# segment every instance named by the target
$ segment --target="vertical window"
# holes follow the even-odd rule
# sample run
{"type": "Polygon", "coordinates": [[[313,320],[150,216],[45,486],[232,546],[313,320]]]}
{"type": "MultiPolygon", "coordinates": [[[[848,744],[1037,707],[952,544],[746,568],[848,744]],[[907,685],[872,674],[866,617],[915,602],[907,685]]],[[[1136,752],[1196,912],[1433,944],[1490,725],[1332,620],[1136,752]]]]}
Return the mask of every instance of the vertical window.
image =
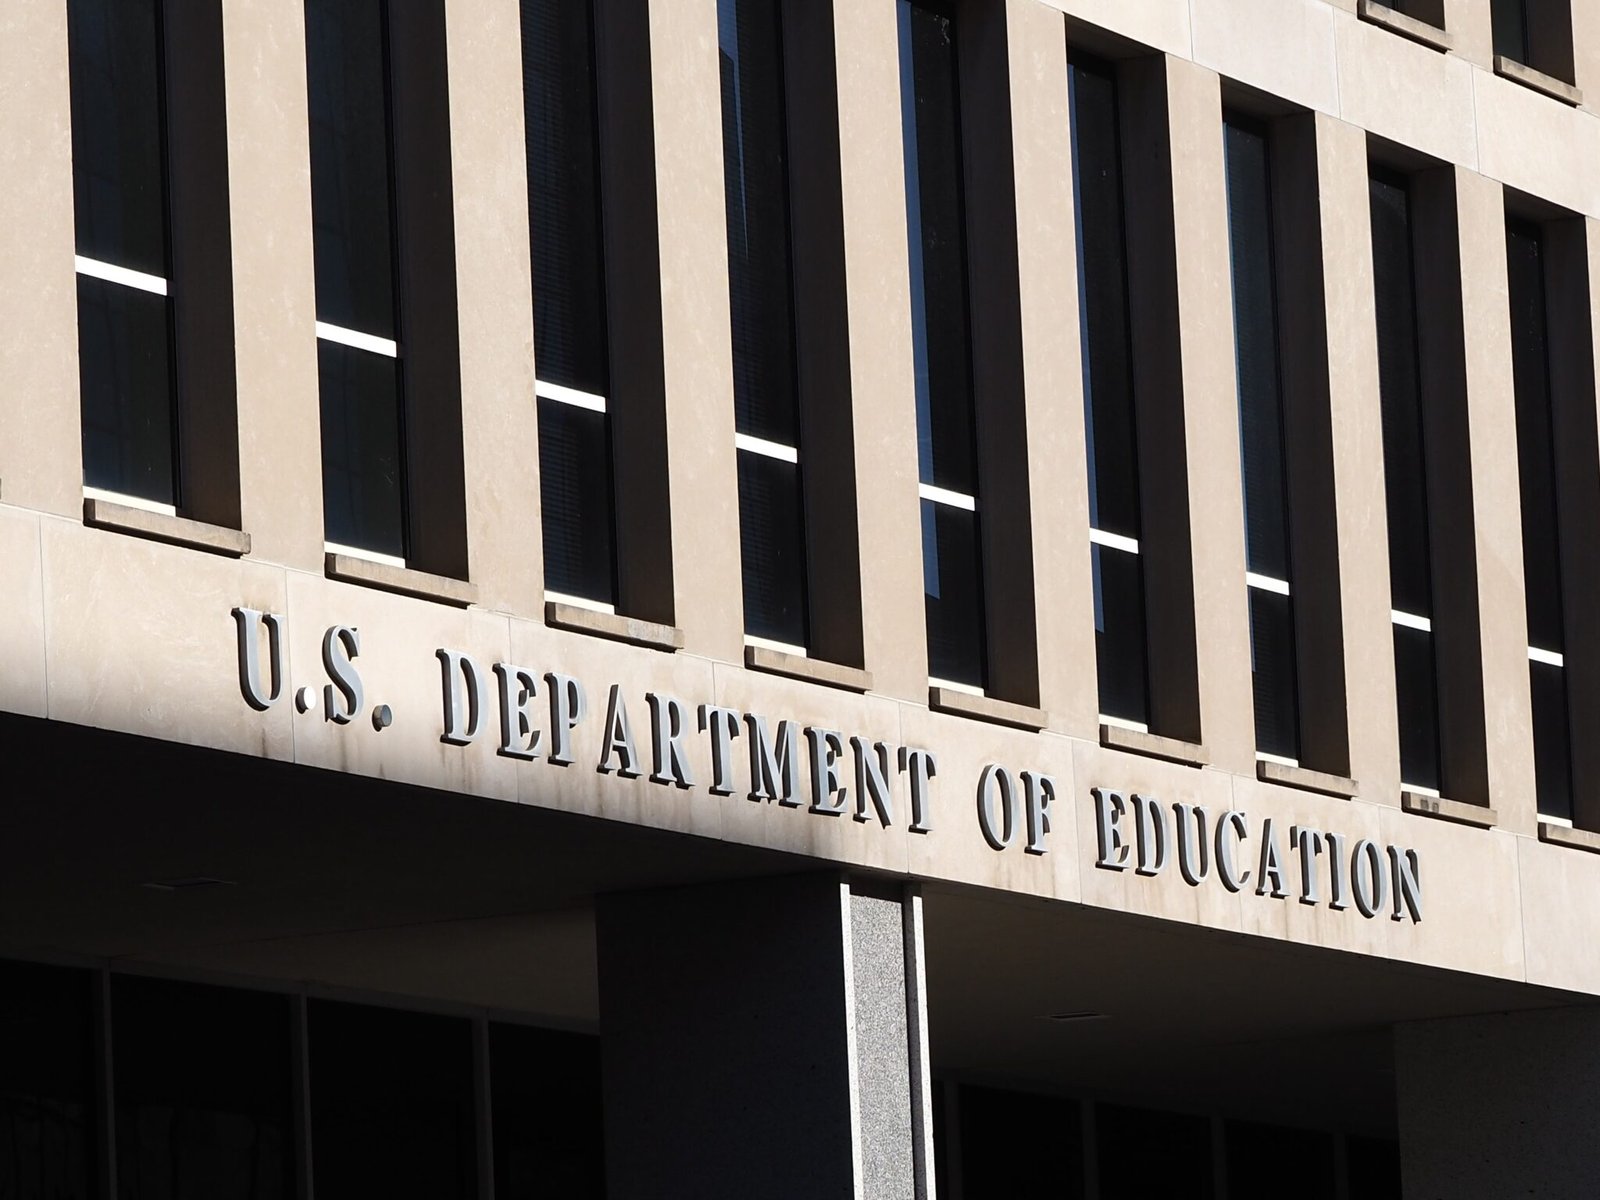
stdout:
{"type": "Polygon", "coordinates": [[[1294,618],[1290,584],[1291,572],[1281,378],[1268,139],[1264,129],[1229,115],[1225,122],[1226,165],[1247,559],[1247,573],[1257,754],[1297,764],[1300,744],[1294,618]]]}
{"type": "Polygon", "coordinates": [[[744,611],[747,637],[803,653],[808,639],[807,582],[793,299],[782,33],[779,0],[718,0],[725,197],[727,219],[744,611]]]}
{"type": "Polygon", "coordinates": [[[478,1195],[471,1025],[463,1019],[328,1001],[308,1001],[308,1024],[314,1193],[326,1197],[426,1196],[433,1200],[470,1200],[478,1195]]]}
{"type": "Polygon", "coordinates": [[[605,1200],[602,1089],[599,1039],[593,1037],[498,1023],[489,1026],[490,1043],[495,1193],[497,1200],[541,1200],[548,1196],[567,1200],[605,1200]]]}
{"type": "Polygon", "coordinates": [[[612,467],[608,398],[610,383],[592,3],[588,0],[522,0],[521,17],[540,455],[541,506],[546,588],[551,597],[612,611],[616,601],[612,467]]]}
{"type": "Polygon", "coordinates": [[[1149,716],[1138,468],[1121,159],[1115,74],[1108,65],[1074,56],[1069,69],[1086,436],[1089,483],[1090,527],[1100,711],[1101,717],[1147,729],[1149,716]]]}
{"type": "Polygon", "coordinates": [[[325,536],[333,547],[403,564],[408,551],[401,354],[398,333],[387,8],[385,0],[306,0],[306,23],[324,501],[325,536]]]}
{"type": "Polygon", "coordinates": [[[280,1200],[296,1192],[291,1094],[289,1004],[281,995],[118,976],[112,982],[113,1037],[118,1195],[126,1200],[280,1200]]]}
{"type": "Polygon", "coordinates": [[[908,225],[926,614],[930,676],[937,682],[982,689],[986,674],[985,621],[968,291],[955,28],[952,16],[931,6],[899,0],[901,91],[908,225]]]}
{"type": "Polygon", "coordinates": [[[1572,815],[1571,764],[1568,717],[1561,554],[1559,537],[1549,358],[1544,236],[1536,225],[1517,221],[1508,223],[1507,240],[1523,552],[1538,810],[1543,815],[1570,821],[1572,815]]]}
{"type": "Polygon", "coordinates": [[[169,295],[170,263],[161,0],[69,0],[68,9],[84,482],[87,489],[172,513],[180,501],[176,450],[177,428],[172,346],[173,315],[169,295]]]}
{"type": "Polygon", "coordinates": [[[1531,65],[1530,60],[1527,5],[1525,0],[1491,0],[1491,7],[1494,53],[1518,63],[1531,65]]]}
{"type": "Polygon", "coordinates": [[[90,978],[86,972],[0,961],[0,1063],[4,1066],[0,1087],[0,1196],[57,1200],[88,1200],[101,1194],[96,1179],[94,1046],[90,978]]]}
{"type": "Polygon", "coordinates": [[[1402,780],[1408,788],[1433,791],[1440,787],[1440,745],[1430,533],[1411,209],[1408,186],[1403,178],[1375,171],[1369,179],[1391,592],[1391,607],[1402,780]]]}

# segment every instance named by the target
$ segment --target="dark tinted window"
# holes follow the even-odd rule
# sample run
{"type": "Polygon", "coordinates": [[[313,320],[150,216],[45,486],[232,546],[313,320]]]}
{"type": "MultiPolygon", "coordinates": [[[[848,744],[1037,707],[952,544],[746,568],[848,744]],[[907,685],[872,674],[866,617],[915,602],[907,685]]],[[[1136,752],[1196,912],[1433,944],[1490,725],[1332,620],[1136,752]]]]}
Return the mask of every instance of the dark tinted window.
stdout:
{"type": "Polygon", "coordinates": [[[387,22],[383,0],[305,0],[317,315],[324,322],[391,339],[397,336],[393,276],[390,133],[387,79],[387,22]]]}
{"type": "Polygon", "coordinates": [[[1491,0],[1494,53],[1520,63],[1528,63],[1530,57],[1528,39],[1528,17],[1525,0],[1491,0]]]}
{"type": "Polygon", "coordinates": [[[1335,1142],[1328,1133],[1230,1121],[1226,1127],[1226,1151],[1229,1200],[1281,1200],[1288,1194],[1298,1200],[1336,1200],[1335,1142]]]}
{"type": "Polygon", "coordinates": [[[314,1189],[319,1200],[359,1200],[380,1196],[397,1200],[473,1200],[477,1195],[471,1027],[467,1020],[316,1000],[308,1002],[314,1189]]]}
{"type": "Polygon", "coordinates": [[[170,335],[170,307],[167,297],[80,274],[77,279],[81,418],[85,484],[166,504],[176,504],[174,391],[170,335]]]}
{"type": "Polygon", "coordinates": [[[973,1087],[961,1087],[959,1111],[963,1200],[1075,1200],[1083,1196],[1083,1156],[1081,1122],[1077,1103],[1066,1100],[973,1087]]]}
{"type": "Polygon", "coordinates": [[[1100,1200],[1210,1200],[1214,1195],[1211,1122],[1207,1117],[1174,1114],[1097,1104],[1094,1113],[1099,1168],[1100,1200]]]}
{"type": "Polygon", "coordinates": [[[535,364],[539,379],[599,395],[607,394],[609,377],[592,36],[592,12],[589,0],[522,0],[522,43],[535,327],[535,364]]]}
{"type": "Polygon", "coordinates": [[[921,481],[972,495],[977,489],[975,460],[961,149],[954,22],[933,9],[900,0],[900,58],[911,277],[912,326],[915,361],[921,481]]]}
{"type": "Polygon", "coordinates": [[[736,456],[741,517],[742,582],[746,633],[799,645],[806,644],[806,582],[800,469],[795,463],[741,449],[736,456]]]}
{"type": "Polygon", "coordinates": [[[600,1044],[597,1038],[498,1024],[490,1026],[495,1193],[498,1200],[605,1200],[600,1044]]]}
{"type": "Polygon", "coordinates": [[[980,687],[985,675],[984,617],[981,583],[981,557],[976,514],[957,507],[924,500],[921,505],[926,619],[930,676],[980,687]]]}
{"type": "Polygon", "coordinates": [[[1248,589],[1254,711],[1257,747],[1259,751],[1298,760],[1299,750],[1296,672],[1292,604],[1290,598],[1273,591],[1253,587],[1248,589]]]}
{"type": "Polygon", "coordinates": [[[1143,572],[1141,555],[1112,547],[1097,545],[1091,546],[1094,597],[1099,705],[1101,714],[1141,722],[1148,718],[1143,572]]]}
{"type": "Polygon", "coordinates": [[[546,587],[552,591],[607,603],[615,601],[611,471],[608,417],[603,413],[548,399],[538,400],[541,507],[546,587]]]}
{"type": "Polygon", "coordinates": [[[95,1179],[96,1140],[91,976],[86,972],[0,961],[0,1129],[0,1196],[29,1200],[87,1200],[100,1194],[95,1179]]]}
{"type": "Polygon", "coordinates": [[[124,1200],[274,1200],[295,1195],[290,1092],[291,1062],[288,999],[276,995],[117,976],[112,987],[114,1078],[116,1087],[118,1196],[124,1200]]]}
{"type": "Polygon", "coordinates": [[[400,367],[396,359],[320,339],[318,345],[322,441],[325,537],[332,542],[402,557],[406,554],[401,413],[399,405],[400,367]]]}
{"type": "Polygon", "coordinates": [[[1393,628],[1396,669],[1396,688],[1402,780],[1407,783],[1437,789],[1441,784],[1435,643],[1432,633],[1396,623],[1393,628]]]}
{"type": "Polygon", "coordinates": [[[1537,807],[1540,814],[1569,819],[1573,816],[1568,706],[1565,669],[1548,663],[1531,661],[1530,672],[1533,736],[1535,756],[1537,807]]]}

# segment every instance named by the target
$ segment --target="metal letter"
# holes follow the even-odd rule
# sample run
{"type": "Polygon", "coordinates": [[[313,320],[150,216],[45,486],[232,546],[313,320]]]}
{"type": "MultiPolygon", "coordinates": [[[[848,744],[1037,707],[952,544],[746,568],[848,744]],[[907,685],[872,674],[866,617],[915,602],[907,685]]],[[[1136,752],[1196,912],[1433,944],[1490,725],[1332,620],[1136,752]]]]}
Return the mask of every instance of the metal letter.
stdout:
{"type": "Polygon", "coordinates": [[[1177,856],[1180,873],[1189,885],[1196,886],[1210,874],[1209,844],[1206,833],[1208,814],[1206,807],[1175,803],[1173,807],[1176,827],[1177,856]],[[1195,865],[1196,856],[1199,861],[1198,870],[1195,865]]]}
{"type": "Polygon", "coordinates": [[[1388,851],[1394,883],[1394,901],[1392,920],[1399,922],[1408,912],[1413,924],[1420,923],[1422,916],[1419,856],[1416,851],[1409,849],[1402,851],[1399,847],[1390,845],[1388,851]]]}
{"type": "Polygon", "coordinates": [[[602,773],[616,772],[621,778],[635,778],[640,774],[638,757],[620,685],[613,684],[609,694],[604,751],[597,770],[602,773]]]}
{"type": "Polygon", "coordinates": [[[897,757],[900,773],[909,773],[912,819],[909,828],[912,833],[926,834],[931,831],[930,794],[930,780],[937,775],[937,759],[933,752],[902,746],[897,757]]]}
{"type": "Polygon", "coordinates": [[[1151,876],[1159,874],[1166,864],[1168,852],[1168,842],[1164,811],[1157,801],[1135,793],[1131,798],[1136,818],[1137,874],[1151,876]]]}
{"type": "Polygon", "coordinates": [[[674,784],[680,788],[691,788],[694,784],[682,742],[689,720],[686,706],[674,697],[647,692],[646,700],[651,712],[652,736],[652,766],[651,781],[660,784],[674,784]]]}
{"type": "Polygon", "coordinates": [[[844,753],[842,737],[838,732],[808,726],[805,730],[811,757],[812,801],[809,811],[823,815],[841,815],[847,810],[848,791],[839,784],[838,760],[844,753]],[[835,797],[837,802],[830,804],[824,802],[835,797]]]}
{"type": "Polygon", "coordinates": [[[745,719],[749,732],[751,775],[750,801],[775,801],[785,807],[799,807],[802,803],[798,727],[788,721],[781,721],[778,727],[776,747],[770,737],[765,719],[753,713],[746,713],[745,719]]]}
{"type": "Polygon", "coordinates": [[[1292,826],[1290,833],[1291,844],[1297,851],[1300,859],[1301,881],[1300,903],[1314,905],[1320,902],[1316,856],[1322,853],[1325,841],[1320,831],[1308,827],[1292,826]]]}
{"type": "Polygon", "coordinates": [[[1016,818],[1015,809],[1015,786],[1009,771],[997,764],[989,764],[982,770],[977,791],[977,808],[980,827],[983,836],[992,849],[1000,851],[1008,847],[1015,835],[1016,818]],[[995,830],[994,795],[997,784],[1003,810],[1000,831],[995,830]]]}
{"type": "Polygon", "coordinates": [[[1355,903],[1364,918],[1372,918],[1384,907],[1387,896],[1387,874],[1384,856],[1377,846],[1368,839],[1361,839],[1354,846],[1351,861],[1351,873],[1355,903]]]}
{"type": "Polygon", "coordinates": [[[236,607],[232,611],[237,627],[238,661],[241,691],[246,702],[256,711],[265,711],[281,698],[284,686],[282,660],[282,620],[277,614],[263,613],[245,607],[236,607]],[[272,685],[269,693],[263,694],[260,681],[258,625],[265,623],[268,633],[269,661],[272,685]]]}
{"type": "Polygon", "coordinates": [[[504,663],[496,663],[493,668],[499,682],[500,742],[497,753],[503,756],[524,760],[536,759],[541,752],[542,731],[534,730],[531,703],[537,695],[537,677],[527,669],[504,663]]]}
{"type": "Polygon", "coordinates": [[[1126,810],[1126,799],[1121,793],[1097,787],[1090,790],[1096,805],[1096,816],[1098,851],[1096,867],[1117,871],[1126,870],[1129,850],[1122,837],[1119,822],[1126,810]]]}
{"type": "Polygon", "coordinates": [[[364,692],[361,679],[351,662],[359,653],[359,632],[354,628],[336,625],[329,628],[325,633],[322,645],[323,664],[332,682],[324,687],[324,703],[325,719],[341,725],[349,723],[360,712],[364,702],[364,692]],[[342,708],[334,702],[336,694],[344,701],[342,708]]]}
{"type": "Polygon", "coordinates": [[[580,682],[575,678],[551,671],[545,677],[550,695],[552,748],[546,760],[553,764],[566,766],[574,763],[571,731],[587,714],[586,696],[580,682]]]}
{"type": "Polygon", "coordinates": [[[740,712],[735,710],[702,703],[698,709],[698,729],[703,732],[709,731],[711,738],[713,779],[710,788],[712,794],[725,796],[734,794],[731,778],[731,741],[739,735],[740,712]]]}
{"type": "Polygon", "coordinates": [[[1342,911],[1348,908],[1345,844],[1346,840],[1343,835],[1328,833],[1326,837],[1328,856],[1330,883],[1330,909],[1342,911]]]}
{"type": "Polygon", "coordinates": [[[482,672],[477,663],[468,655],[440,648],[435,652],[441,664],[444,725],[441,742],[454,745],[468,745],[479,737],[483,729],[482,672]],[[464,676],[466,684],[466,699],[467,721],[464,729],[461,724],[462,712],[461,682],[464,676]]]}
{"type": "Polygon", "coordinates": [[[1056,785],[1052,777],[1031,771],[1022,771],[1021,776],[1024,787],[1027,840],[1026,852],[1038,855],[1047,853],[1046,838],[1051,830],[1051,816],[1050,807],[1056,798],[1056,785]]]}
{"type": "Polygon", "coordinates": [[[1229,891],[1237,893],[1248,883],[1251,875],[1247,869],[1241,874],[1237,873],[1233,855],[1233,844],[1241,843],[1248,835],[1247,819],[1244,813],[1237,811],[1229,811],[1222,814],[1217,822],[1214,843],[1215,859],[1220,880],[1229,891]],[[1231,830],[1234,836],[1231,842],[1226,835],[1231,830]]]}
{"type": "Polygon", "coordinates": [[[882,827],[889,827],[893,822],[893,796],[888,780],[891,769],[891,747],[885,742],[870,743],[862,737],[852,737],[850,741],[855,763],[856,798],[854,820],[861,822],[870,821],[872,814],[868,809],[869,801],[882,827]]]}
{"type": "Polygon", "coordinates": [[[1259,876],[1256,894],[1261,897],[1269,894],[1276,899],[1286,898],[1288,893],[1284,880],[1285,875],[1280,852],[1276,842],[1274,822],[1270,817],[1264,820],[1262,838],[1262,848],[1259,865],[1259,876]]]}

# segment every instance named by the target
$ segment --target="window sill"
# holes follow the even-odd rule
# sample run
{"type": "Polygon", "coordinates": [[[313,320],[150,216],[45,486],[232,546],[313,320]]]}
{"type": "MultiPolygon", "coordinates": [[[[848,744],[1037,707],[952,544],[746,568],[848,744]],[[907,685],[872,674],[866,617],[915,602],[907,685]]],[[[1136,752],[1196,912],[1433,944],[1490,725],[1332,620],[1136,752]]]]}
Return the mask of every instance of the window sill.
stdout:
{"type": "Polygon", "coordinates": [[[570,631],[589,634],[667,652],[681,650],[684,645],[684,636],[680,628],[612,613],[608,613],[556,601],[547,601],[545,607],[545,624],[570,631]]]}
{"type": "Polygon", "coordinates": [[[422,599],[433,600],[464,608],[477,601],[477,588],[472,583],[403,567],[395,566],[341,553],[330,552],[325,555],[325,572],[328,578],[422,599]]]}
{"type": "Polygon", "coordinates": [[[746,645],[744,659],[747,668],[860,693],[868,692],[872,686],[872,675],[866,670],[775,650],[767,647],[746,645]]]}
{"type": "Polygon", "coordinates": [[[1454,40],[1451,34],[1429,23],[1374,0],[1359,0],[1358,15],[1361,19],[1417,43],[1440,52],[1448,52],[1453,48],[1454,40]]]}
{"type": "Polygon", "coordinates": [[[1522,85],[1565,104],[1576,107],[1583,103],[1583,93],[1574,85],[1504,56],[1496,55],[1494,59],[1494,72],[1501,77],[1522,85]]]}
{"type": "Polygon", "coordinates": [[[87,525],[236,558],[250,554],[251,541],[248,533],[181,517],[120,504],[97,498],[84,498],[83,521],[87,525]]]}
{"type": "Polygon", "coordinates": [[[929,707],[934,710],[1033,731],[1043,730],[1048,723],[1048,715],[1040,709],[941,686],[929,686],[929,707]]]}
{"type": "Polygon", "coordinates": [[[1401,807],[1404,812],[1416,815],[1429,816],[1455,823],[1490,829],[1499,823],[1496,811],[1485,806],[1446,799],[1429,794],[1403,790],[1401,796],[1401,807]]]}
{"type": "Polygon", "coordinates": [[[1562,824],[1541,820],[1538,824],[1538,837],[1541,842],[1567,847],[1592,853],[1600,853],[1600,834],[1586,830],[1581,830],[1562,824]]]}
{"type": "Polygon", "coordinates": [[[1267,760],[1257,760],[1257,778],[1261,781],[1345,799],[1353,799],[1359,793],[1359,784],[1353,779],[1310,769],[1267,760]]]}
{"type": "Polygon", "coordinates": [[[1106,748],[1132,753],[1194,767],[1205,767],[1209,761],[1207,750],[1203,745],[1115,725],[1101,724],[1099,735],[1101,745],[1106,748]]]}

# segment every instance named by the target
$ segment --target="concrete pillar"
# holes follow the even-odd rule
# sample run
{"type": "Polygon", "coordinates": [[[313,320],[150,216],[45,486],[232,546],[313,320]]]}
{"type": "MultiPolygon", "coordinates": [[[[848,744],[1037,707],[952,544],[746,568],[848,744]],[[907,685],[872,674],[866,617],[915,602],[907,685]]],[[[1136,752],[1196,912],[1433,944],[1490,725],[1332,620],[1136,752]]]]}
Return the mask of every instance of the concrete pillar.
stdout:
{"type": "Polygon", "coordinates": [[[1592,1195],[1600,1172],[1600,1140],[1593,1131],[1600,1116],[1600,1008],[1586,1007],[1468,1017],[1403,1025],[1396,1028],[1395,1063],[1404,1193],[1408,1200],[1501,1200],[1505,1197],[1560,1198],[1592,1195]]]}
{"type": "Polygon", "coordinates": [[[920,898],[891,887],[848,882],[828,873],[603,897],[596,907],[606,1119],[607,1189],[614,1200],[704,1196],[871,1197],[875,1200],[921,1200],[932,1195],[931,1135],[920,898]]]}

